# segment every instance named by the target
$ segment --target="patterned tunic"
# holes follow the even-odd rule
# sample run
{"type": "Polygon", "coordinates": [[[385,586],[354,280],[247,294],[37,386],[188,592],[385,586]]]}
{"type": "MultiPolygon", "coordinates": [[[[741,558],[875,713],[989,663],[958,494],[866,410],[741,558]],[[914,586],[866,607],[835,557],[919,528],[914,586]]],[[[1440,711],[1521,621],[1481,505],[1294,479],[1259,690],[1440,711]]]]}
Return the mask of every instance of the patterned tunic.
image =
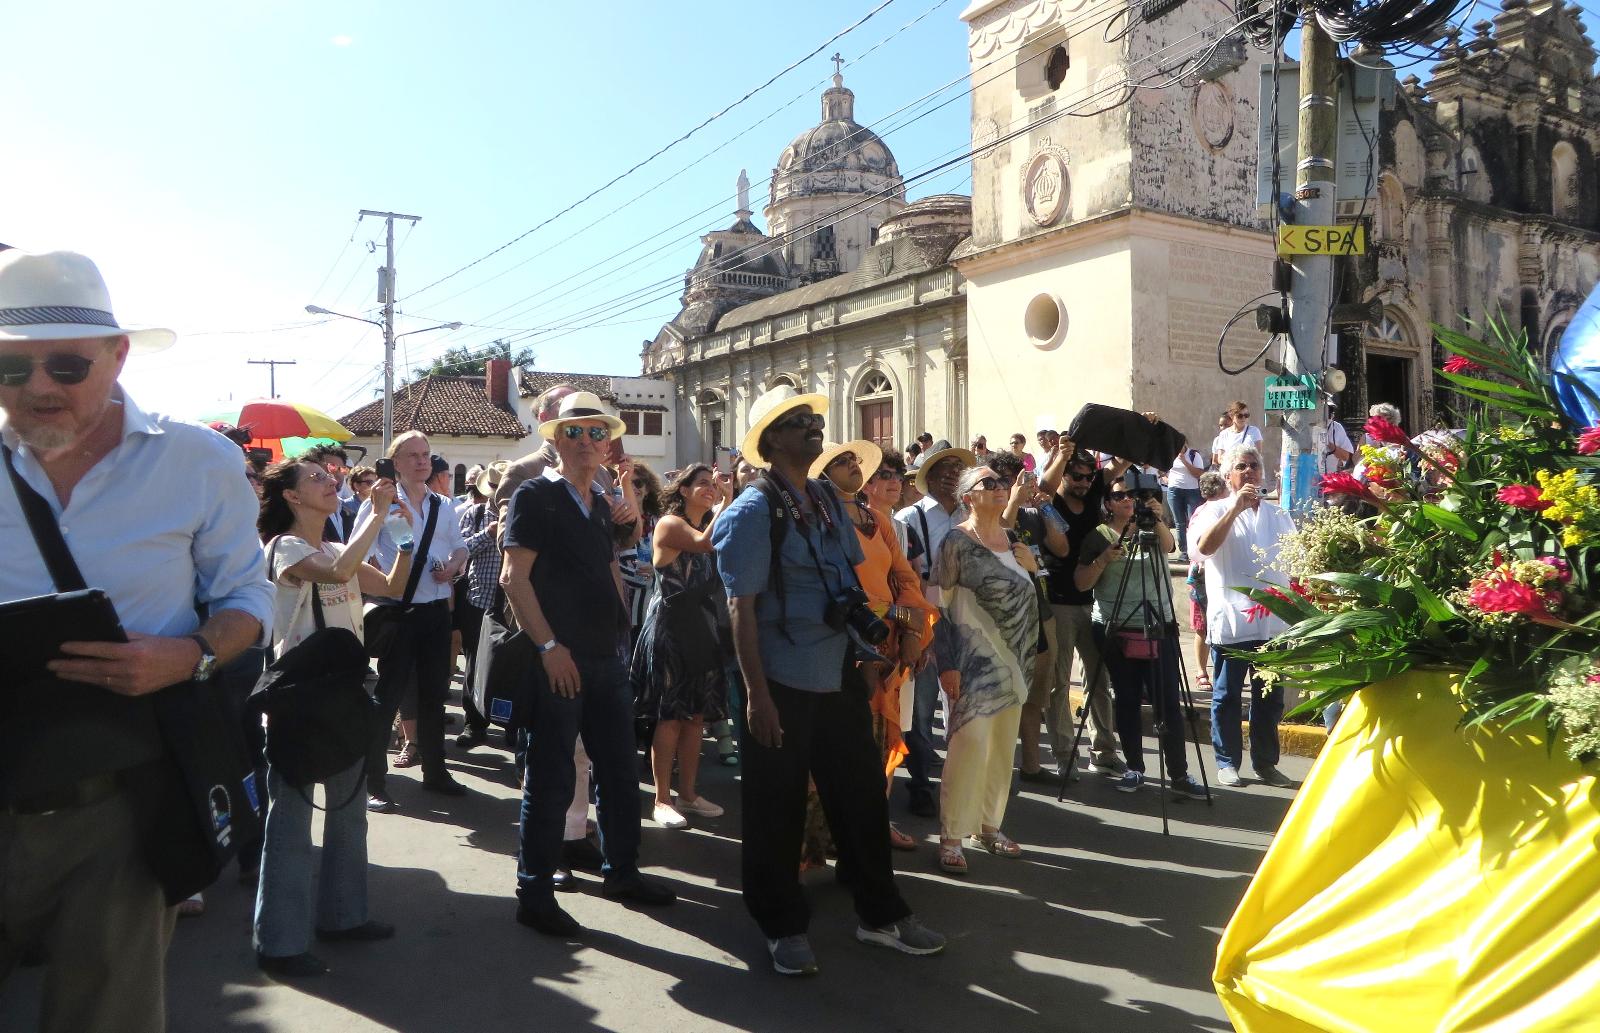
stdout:
{"type": "Polygon", "coordinates": [[[959,528],[946,536],[941,545],[933,579],[942,589],[948,666],[960,672],[962,689],[953,705],[948,734],[952,735],[971,718],[989,716],[1026,701],[1029,685],[1026,673],[1038,644],[1039,622],[1036,595],[1032,583],[959,528]]]}

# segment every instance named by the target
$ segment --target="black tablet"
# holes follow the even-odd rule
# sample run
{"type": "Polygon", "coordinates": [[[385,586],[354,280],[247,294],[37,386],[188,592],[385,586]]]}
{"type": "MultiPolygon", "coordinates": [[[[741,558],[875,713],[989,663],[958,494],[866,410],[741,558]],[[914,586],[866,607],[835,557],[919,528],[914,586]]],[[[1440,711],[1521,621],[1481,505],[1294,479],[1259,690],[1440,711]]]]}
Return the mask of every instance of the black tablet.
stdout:
{"type": "Polygon", "coordinates": [[[68,641],[128,642],[111,599],[100,589],[87,590],[34,597],[0,604],[0,669],[6,682],[20,684],[47,675],[46,662],[62,657],[61,644],[68,641]]]}

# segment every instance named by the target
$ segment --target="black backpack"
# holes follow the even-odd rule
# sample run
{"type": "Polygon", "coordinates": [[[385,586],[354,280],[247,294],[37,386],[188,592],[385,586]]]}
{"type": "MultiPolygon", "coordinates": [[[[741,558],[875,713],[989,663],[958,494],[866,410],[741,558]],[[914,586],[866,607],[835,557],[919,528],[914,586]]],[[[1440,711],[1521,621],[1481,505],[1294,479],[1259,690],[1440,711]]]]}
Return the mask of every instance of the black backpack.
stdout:
{"type": "MultiPolygon", "coordinates": [[[[289,784],[302,790],[346,770],[367,754],[376,702],[367,692],[368,654],[360,639],[348,629],[326,627],[317,583],[309,584],[312,611],[317,630],[273,661],[258,680],[247,701],[247,714],[267,714],[266,756],[272,768],[289,784]]],[[[329,809],[345,806],[329,801],[329,809]]]]}

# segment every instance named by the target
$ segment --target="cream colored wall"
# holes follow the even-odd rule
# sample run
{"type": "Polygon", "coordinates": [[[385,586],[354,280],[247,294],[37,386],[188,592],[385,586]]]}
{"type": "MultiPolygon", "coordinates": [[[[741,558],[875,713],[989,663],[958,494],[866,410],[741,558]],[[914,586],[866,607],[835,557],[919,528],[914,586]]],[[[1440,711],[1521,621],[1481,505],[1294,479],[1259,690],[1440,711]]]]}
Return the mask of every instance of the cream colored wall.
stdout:
{"type": "MultiPolygon", "coordinates": [[[[1228,376],[1218,367],[1216,347],[1218,332],[1239,308],[1270,285],[1271,243],[1266,235],[1162,217],[1137,216],[1130,243],[1132,306],[1132,409],[1159,412],[1165,421],[1184,433],[1199,450],[1209,454],[1218,415],[1232,400],[1244,400],[1251,408],[1252,422],[1264,429],[1264,466],[1275,471],[1281,434],[1268,424],[1261,407],[1266,370],[1258,364],[1240,376],[1228,376]]],[[[1224,358],[1230,368],[1243,367],[1266,342],[1249,315],[1240,319],[1224,341],[1224,358]]]]}
{"type": "Polygon", "coordinates": [[[1132,401],[1130,369],[1132,326],[1129,240],[1122,233],[1097,233],[1075,246],[1059,234],[1050,251],[1027,259],[960,267],[968,281],[968,436],[986,434],[991,447],[1018,430],[1032,439],[1038,417],[1049,412],[1063,428],[1086,401],[1128,408],[1132,401]],[[1023,312],[1030,300],[1043,293],[1054,293],[1067,308],[1067,330],[1058,345],[1046,351],[1033,346],[1023,328],[1023,312]]]}

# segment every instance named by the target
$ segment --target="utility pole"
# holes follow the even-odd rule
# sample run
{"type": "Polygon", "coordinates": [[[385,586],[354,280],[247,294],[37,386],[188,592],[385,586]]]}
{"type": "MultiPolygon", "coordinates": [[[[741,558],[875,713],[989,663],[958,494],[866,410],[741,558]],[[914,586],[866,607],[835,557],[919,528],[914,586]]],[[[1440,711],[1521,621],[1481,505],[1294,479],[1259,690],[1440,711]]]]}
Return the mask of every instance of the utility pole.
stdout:
{"type": "Polygon", "coordinates": [[[393,439],[394,363],[394,334],[395,275],[394,224],[397,219],[414,223],[420,221],[420,217],[383,211],[361,210],[359,215],[383,218],[386,223],[386,265],[380,273],[380,301],[384,303],[383,322],[385,352],[384,361],[383,448],[386,453],[393,439]]]}
{"type": "MultiPolygon", "coordinates": [[[[1313,16],[1303,18],[1298,121],[1299,158],[1296,166],[1294,224],[1301,226],[1332,226],[1335,220],[1336,148],[1338,128],[1339,67],[1336,44],[1313,16]]],[[[1332,257],[1328,255],[1294,255],[1290,303],[1290,336],[1282,363],[1290,375],[1309,374],[1321,379],[1330,324],[1332,257]]],[[[1280,472],[1280,497],[1283,507],[1296,515],[1305,511],[1317,497],[1327,430],[1321,407],[1296,410],[1286,412],[1280,472]]]]}
{"type": "Polygon", "coordinates": [[[277,398],[275,382],[276,365],[296,365],[296,360],[247,360],[248,364],[269,366],[269,398],[277,398]]]}

